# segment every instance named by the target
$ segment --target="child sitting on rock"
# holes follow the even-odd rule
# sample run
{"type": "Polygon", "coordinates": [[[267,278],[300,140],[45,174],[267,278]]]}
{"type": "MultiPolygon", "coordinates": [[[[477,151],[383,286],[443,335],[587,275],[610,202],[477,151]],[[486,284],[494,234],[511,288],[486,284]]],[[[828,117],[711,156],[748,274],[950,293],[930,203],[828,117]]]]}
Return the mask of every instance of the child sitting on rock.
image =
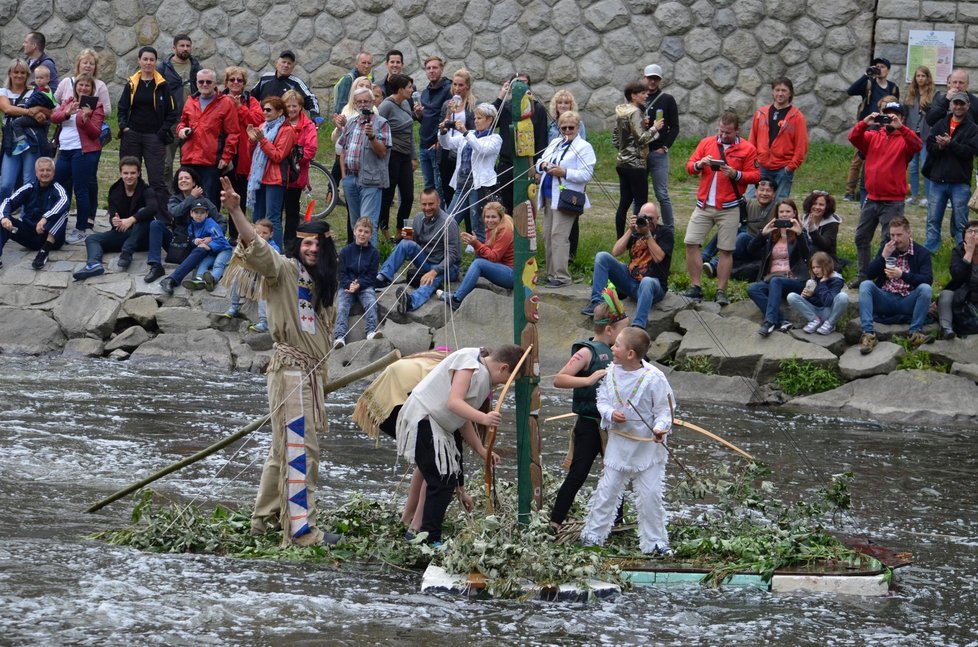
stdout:
{"type": "Polygon", "coordinates": [[[803,329],[805,333],[831,334],[835,329],[838,319],[846,312],[849,303],[848,294],[842,290],[845,286],[843,277],[836,272],[833,259],[828,253],[821,251],[815,253],[810,260],[810,277],[801,293],[790,293],[787,297],[787,302],[790,308],[809,321],[803,329]]]}
{"type": "Polygon", "coordinates": [[[194,278],[183,282],[183,287],[194,290],[206,287],[211,292],[220,278],[231,255],[232,249],[219,224],[208,215],[210,202],[202,199],[194,202],[191,208],[191,221],[187,226],[187,232],[194,247],[185,259],[170,276],[162,278],[160,288],[168,295],[172,295],[175,288],[192,270],[196,270],[194,278]]]}
{"type": "Polygon", "coordinates": [[[383,335],[377,330],[378,319],[374,286],[380,263],[380,253],[371,243],[373,232],[373,222],[367,217],[360,217],[354,225],[354,241],[344,247],[339,253],[339,291],[337,295],[337,310],[333,349],[342,348],[346,343],[345,337],[348,332],[350,307],[356,298],[364,309],[366,339],[370,340],[383,335]]]}
{"type": "Polygon", "coordinates": [[[610,533],[620,499],[628,482],[633,479],[638,498],[639,544],[642,553],[656,555],[670,554],[663,501],[663,486],[668,455],[664,443],[672,425],[671,401],[673,392],[663,373],[644,360],[651,342],[645,330],[630,326],[619,333],[612,348],[613,362],[598,388],[597,407],[601,417],[601,426],[608,430],[608,440],[604,458],[604,469],[591,500],[581,539],[583,545],[603,545],[610,533]]]}
{"type": "MultiPolygon", "coordinates": [[[[273,250],[281,254],[281,250],[273,239],[274,225],[269,219],[261,219],[255,223],[255,230],[257,235],[266,241],[273,250]]],[[[242,290],[237,283],[232,283],[229,292],[230,305],[227,311],[222,316],[226,318],[234,318],[238,316],[242,304],[243,298],[241,294],[242,290]]],[[[268,332],[267,303],[265,299],[257,298],[258,322],[250,325],[248,331],[262,333],[268,332]]],[[[256,289],[257,275],[253,275],[251,279],[252,285],[249,293],[256,289]]]]}

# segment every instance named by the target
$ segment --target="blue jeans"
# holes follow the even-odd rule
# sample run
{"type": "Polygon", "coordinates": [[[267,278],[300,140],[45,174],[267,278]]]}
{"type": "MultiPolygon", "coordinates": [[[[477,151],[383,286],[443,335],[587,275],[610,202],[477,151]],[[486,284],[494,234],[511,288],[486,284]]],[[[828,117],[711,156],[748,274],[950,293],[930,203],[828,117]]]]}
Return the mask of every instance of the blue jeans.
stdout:
{"type": "Polygon", "coordinates": [[[784,295],[801,292],[804,288],[806,282],[802,280],[783,277],[774,277],[768,282],[757,282],[749,284],[747,289],[748,295],[757,306],[764,316],[765,321],[775,324],[781,324],[782,318],[780,307],[784,295]]]}
{"type": "Polygon", "coordinates": [[[660,153],[655,150],[650,150],[647,160],[648,172],[652,182],[655,197],[659,204],[661,221],[671,227],[675,226],[672,206],[668,191],[669,167],[669,161],[668,152],[660,153]]]}
{"type": "Polygon", "coordinates": [[[173,271],[170,277],[176,285],[179,285],[183,279],[201,263],[207,256],[212,254],[211,250],[201,247],[194,247],[183,262],[173,271]]]}
{"type": "Polygon", "coordinates": [[[357,177],[352,175],[347,175],[342,181],[343,190],[346,198],[351,228],[361,216],[369,217],[374,226],[371,241],[376,248],[378,234],[380,209],[382,194],[382,189],[378,187],[367,187],[359,185],[357,177]]]}
{"type": "Polygon", "coordinates": [[[609,280],[614,284],[620,296],[633,298],[637,301],[635,314],[631,324],[643,328],[647,325],[648,315],[654,304],[662,300],[665,295],[665,290],[657,278],[649,277],[644,277],[641,281],[637,281],[629,274],[628,267],[608,252],[599,252],[595,258],[593,277],[592,283],[591,304],[598,304],[602,302],[600,292],[606,287],[609,280]]]}
{"type": "MultiPolygon", "coordinates": [[[[433,269],[441,271],[444,269],[444,263],[428,263],[426,254],[422,253],[422,247],[413,240],[403,239],[395,247],[393,251],[382,266],[379,273],[389,280],[393,280],[405,261],[410,260],[412,264],[419,272],[424,273],[433,269]]],[[[430,285],[423,285],[410,294],[410,310],[415,310],[425,303],[441,285],[444,277],[440,273],[430,285]]],[[[451,266],[449,272],[449,280],[456,280],[458,275],[458,266],[451,266]]]]}
{"type": "Polygon", "coordinates": [[[375,291],[371,288],[359,289],[356,293],[351,293],[341,288],[337,294],[337,308],[334,335],[334,339],[344,338],[347,333],[350,308],[354,300],[358,300],[364,310],[365,324],[365,332],[369,334],[377,329],[378,320],[375,291]]]}
{"type": "Polygon", "coordinates": [[[925,164],[927,157],[926,142],[924,147],[916,154],[911,158],[909,165],[909,178],[911,194],[911,198],[916,198],[920,195],[927,196],[929,192],[930,179],[924,178],[924,190],[922,194],[919,190],[919,185],[920,175],[925,164]]]}
{"type": "Polygon", "coordinates": [[[927,193],[928,205],[925,246],[933,255],[939,251],[941,244],[941,231],[944,214],[947,205],[950,200],[952,210],[950,229],[951,236],[955,245],[960,244],[969,216],[968,202],[971,194],[970,185],[963,183],[947,183],[936,181],[930,181],[927,186],[927,193]]]}
{"type": "Polygon", "coordinates": [[[202,260],[196,268],[195,277],[202,277],[205,272],[210,270],[215,281],[219,281],[223,275],[226,267],[232,256],[233,249],[228,249],[210,254],[202,260]]]}
{"type": "Polygon", "coordinates": [[[55,181],[64,187],[70,199],[72,192],[74,192],[77,217],[75,227],[80,230],[88,229],[94,227],[95,212],[92,208],[93,202],[89,193],[91,186],[91,180],[96,175],[101,151],[85,153],[80,149],[66,150],[62,149],[58,153],[55,168],[55,181]]]}
{"type": "Polygon", "coordinates": [[[513,268],[503,264],[490,261],[483,258],[477,258],[470,265],[459,286],[454,293],[454,299],[461,301],[474,289],[480,277],[484,277],[494,284],[507,289],[512,289],[514,282],[513,268]]]}
{"type": "MultiPolygon", "coordinates": [[[[231,308],[235,311],[239,310],[242,304],[242,298],[238,290],[237,283],[231,287],[229,296],[231,308]]],[[[264,298],[257,301],[258,318],[259,322],[264,322],[267,326],[267,302],[264,298]]]]}
{"type": "MultiPolygon", "coordinates": [[[[746,228],[742,226],[737,235],[733,257],[734,266],[752,260],[747,251],[748,247],[754,236],[746,232],[746,228]]],[[[704,262],[708,262],[715,271],[719,261],[717,244],[718,236],[714,235],[707,245],[704,248],[701,255],[704,262]]]]}
{"type": "Polygon", "coordinates": [[[284,249],[283,242],[283,225],[282,214],[284,203],[285,187],[281,185],[271,185],[261,184],[256,192],[256,199],[251,221],[256,222],[262,219],[269,219],[273,224],[273,239],[280,249],[284,249]]]}
{"type": "Polygon", "coordinates": [[[931,285],[925,283],[918,286],[904,297],[883,290],[872,281],[866,280],[859,284],[859,300],[860,322],[863,332],[874,333],[874,321],[885,323],[905,323],[909,320],[910,325],[909,330],[911,334],[918,331],[923,327],[932,299],[933,291],[931,285]]]}
{"type": "MultiPolygon", "coordinates": [[[[760,180],[767,180],[773,182],[777,185],[777,189],[774,199],[775,203],[781,199],[790,197],[790,193],[793,181],[794,172],[785,167],[779,170],[768,169],[762,166],[760,169],[760,180]]],[[[752,198],[756,196],[756,185],[750,185],[745,193],[745,197],[752,198]]]]}
{"type": "Polygon", "coordinates": [[[192,168],[197,172],[200,179],[200,185],[204,192],[204,196],[214,204],[220,207],[220,185],[219,180],[220,172],[216,165],[186,165],[192,168]]]}
{"type": "Polygon", "coordinates": [[[35,163],[39,156],[37,152],[28,150],[16,157],[8,153],[3,155],[2,166],[0,166],[0,202],[10,197],[16,189],[35,180],[35,163]]]}
{"type": "Polygon", "coordinates": [[[150,223],[149,228],[148,263],[162,266],[162,248],[168,248],[173,238],[173,234],[169,227],[160,220],[155,220],[150,223]]]}
{"type": "Polygon", "coordinates": [[[804,297],[799,293],[791,293],[787,295],[787,302],[790,308],[801,315],[807,321],[811,322],[817,318],[823,321],[827,321],[834,325],[845,312],[848,307],[849,299],[846,292],[842,291],[835,296],[831,307],[825,307],[817,306],[804,297]]]}
{"type": "Polygon", "coordinates": [[[453,216],[456,222],[461,224],[464,219],[466,226],[466,230],[476,235],[480,242],[485,242],[485,233],[481,215],[481,204],[484,204],[484,189],[478,189],[472,188],[471,183],[467,182],[457,188],[447,212],[453,216]]]}
{"type": "Polygon", "coordinates": [[[431,187],[435,188],[441,201],[442,209],[447,206],[444,201],[444,197],[438,159],[438,152],[437,148],[433,149],[421,148],[419,155],[420,165],[423,178],[423,188],[427,188],[431,187]]]}

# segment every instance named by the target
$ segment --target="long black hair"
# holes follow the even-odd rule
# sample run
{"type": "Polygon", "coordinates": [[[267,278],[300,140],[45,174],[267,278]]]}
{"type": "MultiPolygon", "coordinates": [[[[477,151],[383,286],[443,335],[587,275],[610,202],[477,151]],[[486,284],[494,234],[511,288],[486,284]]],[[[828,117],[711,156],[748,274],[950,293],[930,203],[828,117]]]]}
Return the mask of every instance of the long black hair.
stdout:
{"type": "Polygon", "coordinates": [[[338,290],[338,257],[333,238],[320,234],[318,237],[319,245],[316,266],[307,268],[315,284],[315,294],[314,309],[327,308],[333,304],[338,290]]]}

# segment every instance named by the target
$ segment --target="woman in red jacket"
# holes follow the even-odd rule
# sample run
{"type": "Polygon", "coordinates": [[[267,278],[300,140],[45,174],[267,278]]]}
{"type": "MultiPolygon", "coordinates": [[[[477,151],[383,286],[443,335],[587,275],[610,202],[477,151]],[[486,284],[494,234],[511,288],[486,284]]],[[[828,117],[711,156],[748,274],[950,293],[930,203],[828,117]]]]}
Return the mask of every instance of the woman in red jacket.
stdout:
{"type": "Polygon", "coordinates": [[[264,125],[260,128],[250,125],[247,128],[248,137],[254,148],[252,163],[247,186],[247,205],[252,211],[253,222],[263,219],[269,219],[273,224],[273,239],[281,250],[283,243],[282,212],[288,172],[282,167],[296,142],[296,132],[288,122],[285,113],[285,106],[281,98],[272,96],[265,98],[261,103],[265,119],[264,125]]]}
{"type": "Polygon", "coordinates": [[[473,246],[477,257],[469,267],[457,290],[452,294],[447,291],[442,294],[442,299],[451,304],[453,310],[457,310],[466,295],[474,289],[481,276],[494,284],[507,289],[513,289],[514,242],[513,219],[506,214],[504,206],[498,202],[490,202],[485,205],[482,216],[484,225],[486,242],[482,244],[472,232],[464,232],[460,234],[463,243],[473,246]]]}
{"type": "Polygon", "coordinates": [[[297,181],[287,184],[284,206],[285,214],[284,234],[286,255],[293,257],[297,239],[295,235],[300,216],[300,200],[302,192],[309,185],[309,164],[315,157],[318,146],[317,126],[304,114],[304,98],[294,90],[290,90],[283,94],[282,99],[285,105],[287,121],[296,130],[297,142],[303,149],[303,154],[299,164],[299,175],[297,181]]]}
{"type": "MultiPolygon", "coordinates": [[[[105,113],[102,103],[96,103],[94,78],[89,73],[82,73],[75,78],[74,95],[66,99],[52,112],[51,121],[60,125],[58,140],[59,151],[55,171],[55,181],[65,188],[69,196],[74,192],[77,213],[76,232],[89,232],[95,223],[94,202],[89,195],[90,187],[97,173],[102,145],[100,135],[105,113]]],[[[85,236],[77,233],[68,243],[81,242],[85,236]]]]}
{"type": "MultiPolygon", "coordinates": [[[[245,68],[231,65],[224,70],[224,93],[234,100],[236,105],[240,134],[235,158],[233,159],[234,169],[230,176],[233,187],[238,195],[246,195],[253,150],[250,139],[246,135],[248,126],[260,127],[265,122],[260,102],[246,91],[249,76],[245,68]]],[[[237,232],[232,220],[228,219],[228,238],[233,242],[237,237],[237,232]]]]}

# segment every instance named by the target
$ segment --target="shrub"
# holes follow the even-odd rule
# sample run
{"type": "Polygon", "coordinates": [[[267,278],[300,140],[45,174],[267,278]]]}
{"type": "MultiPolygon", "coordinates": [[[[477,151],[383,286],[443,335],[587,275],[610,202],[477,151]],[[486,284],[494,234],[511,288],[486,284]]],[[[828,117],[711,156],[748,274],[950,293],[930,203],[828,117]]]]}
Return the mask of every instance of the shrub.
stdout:
{"type": "Polygon", "coordinates": [[[781,362],[775,383],[784,392],[792,396],[824,392],[841,386],[843,382],[840,376],[836,372],[819,366],[813,363],[800,360],[796,358],[791,358],[781,362]]]}

